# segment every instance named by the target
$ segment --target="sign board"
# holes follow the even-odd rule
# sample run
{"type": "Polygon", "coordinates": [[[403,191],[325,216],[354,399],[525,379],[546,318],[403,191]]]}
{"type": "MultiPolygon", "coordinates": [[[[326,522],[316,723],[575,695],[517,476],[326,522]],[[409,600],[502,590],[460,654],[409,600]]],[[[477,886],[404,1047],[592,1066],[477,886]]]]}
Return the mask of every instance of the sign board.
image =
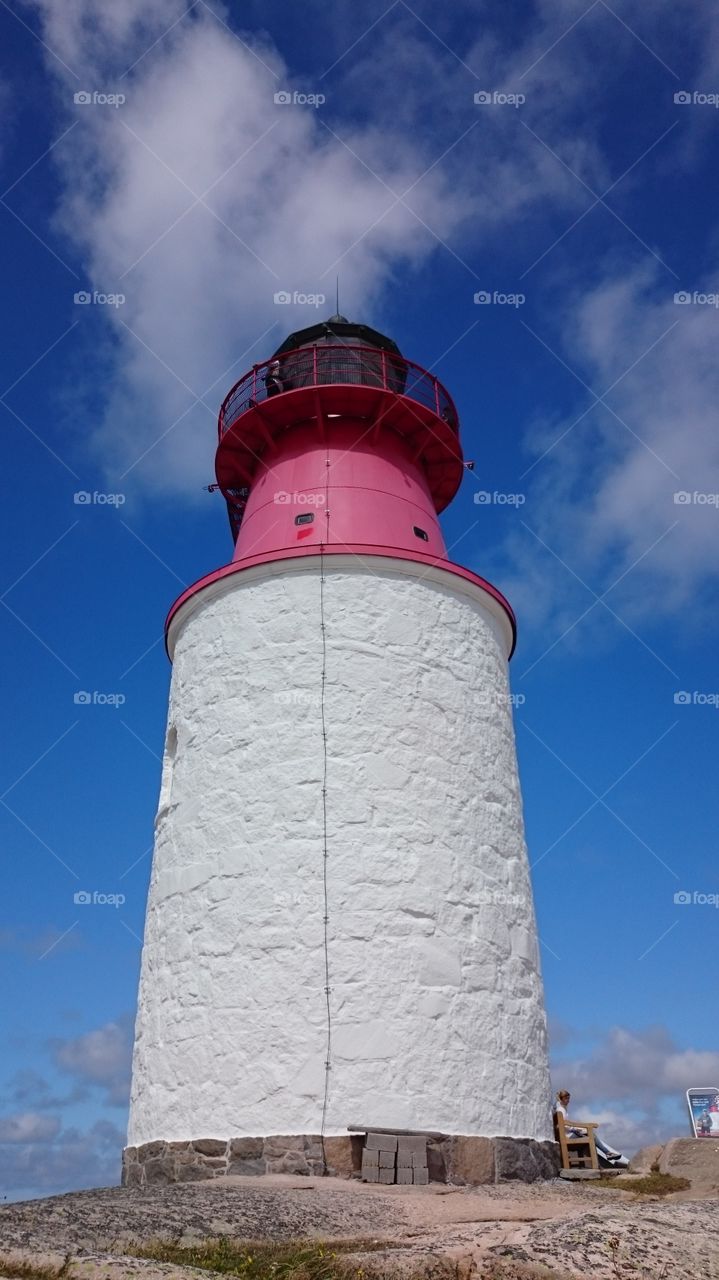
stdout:
{"type": "Polygon", "coordinates": [[[694,1138],[719,1138],[719,1087],[695,1087],[687,1090],[686,1095],[694,1138]]]}

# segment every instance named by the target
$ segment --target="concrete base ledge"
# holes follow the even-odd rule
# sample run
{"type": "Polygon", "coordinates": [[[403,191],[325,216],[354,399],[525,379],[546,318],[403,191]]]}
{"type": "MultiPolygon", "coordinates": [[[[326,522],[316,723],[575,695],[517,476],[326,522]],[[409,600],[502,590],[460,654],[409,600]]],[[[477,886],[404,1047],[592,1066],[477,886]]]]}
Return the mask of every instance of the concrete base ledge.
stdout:
{"type": "MultiPolygon", "coordinates": [[[[122,1185],[129,1188],[153,1186],[218,1178],[230,1175],[261,1175],[280,1173],[310,1176],[360,1177],[364,1134],[322,1138],[318,1135],[280,1135],[223,1139],[198,1139],[176,1142],[155,1141],[123,1150],[122,1185]]],[[[531,1182],[555,1178],[560,1168],[559,1148],[555,1142],[504,1137],[436,1136],[427,1140],[427,1161],[430,1181],[458,1185],[485,1185],[512,1180],[531,1182]]]]}

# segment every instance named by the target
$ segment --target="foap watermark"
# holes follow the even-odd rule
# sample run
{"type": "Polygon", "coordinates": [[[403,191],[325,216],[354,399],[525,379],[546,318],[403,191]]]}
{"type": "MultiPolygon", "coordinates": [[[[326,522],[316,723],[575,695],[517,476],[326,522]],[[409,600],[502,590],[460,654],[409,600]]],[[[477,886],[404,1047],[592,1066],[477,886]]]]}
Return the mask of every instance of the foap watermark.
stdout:
{"type": "Polygon", "coordinates": [[[286,290],[281,290],[274,293],[273,300],[276,305],[298,305],[319,307],[324,305],[326,301],[326,296],[321,293],[306,293],[296,290],[291,292],[286,290]]]}
{"type": "Polygon", "coordinates": [[[123,693],[104,692],[95,690],[91,691],[81,690],[74,693],[73,700],[76,705],[111,706],[117,709],[126,703],[126,697],[123,693]]]}
{"type": "Polygon", "coordinates": [[[84,90],[75,92],[73,96],[73,100],[76,105],[94,105],[109,106],[118,108],[126,103],[126,95],[122,93],[108,93],[95,90],[95,91],[84,90]]]}
{"type": "Polygon", "coordinates": [[[719,293],[715,292],[704,292],[696,290],[692,291],[682,290],[674,293],[674,305],[690,305],[711,306],[715,308],[719,308],[719,293]]]}
{"type": "Polygon", "coordinates": [[[713,92],[708,93],[696,90],[692,91],[683,90],[675,92],[673,96],[674,103],[678,105],[694,105],[711,106],[715,108],[719,107],[719,93],[713,92]]]}
{"type": "Polygon", "coordinates": [[[73,496],[73,501],[75,505],[86,506],[111,506],[118,507],[124,505],[126,499],[126,495],[122,493],[114,493],[98,491],[76,491],[73,496]]]}
{"type": "Polygon", "coordinates": [[[474,301],[475,305],[489,305],[510,306],[518,308],[526,303],[526,294],[510,292],[505,293],[497,290],[491,291],[481,290],[474,293],[474,301]]]}
{"type": "Polygon", "coordinates": [[[674,693],[673,700],[675,705],[692,705],[711,706],[719,710],[719,693],[714,692],[690,691],[678,691],[674,693]]]}
{"type": "Polygon", "coordinates": [[[278,892],[273,895],[273,902],[276,907],[281,909],[288,908],[300,916],[306,916],[311,914],[313,904],[310,895],[304,892],[300,893],[296,892],[278,892]]]}
{"type": "Polygon", "coordinates": [[[697,890],[691,891],[684,890],[674,893],[673,900],[676,905],[693,905],[712,906],[719,909],[719,893],[705,893],[697,890]]]}
{"type": "Polygon", "coordinates": [[[96,290],[91,291],[81,290],[74,293],[74,305],[103,305],[117,307],[124,305],[126,297],[123,293],[106,293],[96,290]]]}
{"type": "Polygon", "coordinates": [[[295,492],[279,491],[274,494],[273,498],[274,504],[281,505],[318,506],[323,505],[327,499],[323,493],[308,493],[300,491],[295,492]]]}
{"type": "Polygon", "coordinates": [[[324,105],[326,98],[325,94],[312,92],[308,93],[297,91],[281,90],[274,93],[274,103],[277,105],[294,105],[318,107],[324,105]]]}
{"type": "Polygon", "coordinates": [[[526,102],[526,96],[522,93],[483,90],[475,92],[473,100],[476,105],[506,105],[518,108],[526,102]]]}
{"type": "Polygon", "coordinates": [[[524,706],[526,702],[526,695],[522,693],[506,693],[501,691],[484,690],[474,699],[475,703],[491,710],[505,708],[509,707],[514,708],[524,706]]]}
{"type": "Polygon", "coordinates": [[[674,505],[698,505],[719,507],[719,493],[712,493],[696,491],[691,492],[687,491],[676,491],[673,496],[674,505]]]}
{"type": "Polygon", "coordinates": [[[274,696],[274,700],[277,704],[285,706],[302,706],[315,707],[321,705],[321,700],[322,696],[320,691],[310,690],[296,688],[292,689],[277,690],[274,696]]]}
{"type": "Polygon", "coordinates": [[[112,906],[118,908],[126,903],[126,898],[124,894],[120,893],[106,893],[99,891],[80,890],[74,893],[73,900],[76,905],[91,905],[112,906]]]}
{"type": "Polygon", "coordinates": [[[478,505],[502,505],[520,507],[526,502],[526,495],[522,493],[511,493],[496,491],[478,491],[474,493],[473,498],[474,503],[478,505]]]}
{"type": "Polygon", "coordinates": [[[518,907],[522,905],[524,900],[521,895],[510,893],[504,890],[481,889],[478,893],[476,900],[479,905],[502,907],[518,907]]]}

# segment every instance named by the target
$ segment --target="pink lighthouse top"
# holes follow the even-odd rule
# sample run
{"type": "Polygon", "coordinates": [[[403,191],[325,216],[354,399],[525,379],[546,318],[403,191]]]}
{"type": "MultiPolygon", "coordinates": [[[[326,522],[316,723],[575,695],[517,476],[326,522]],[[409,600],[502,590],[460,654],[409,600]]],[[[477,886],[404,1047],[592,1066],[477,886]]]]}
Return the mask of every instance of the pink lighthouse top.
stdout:
{"type": "Polygon", "coordinates": [[[450,395],[435,377],[405,358],[391,338],[337,315],[289,336],[268,360],[256,365],[233,386],[220,408],[215,476],[227,503],[234,544],[233,562],[191,586],[172,607],[167,625],[189,597],[218,578],[262,562],[304,555],[351,553],[427,562],[476,582],[502,605],[514,627],[513,611],[499,592],[477,575],[449,561],[437,516],[457,494],[464,468],[457,413],[450,395]]]}

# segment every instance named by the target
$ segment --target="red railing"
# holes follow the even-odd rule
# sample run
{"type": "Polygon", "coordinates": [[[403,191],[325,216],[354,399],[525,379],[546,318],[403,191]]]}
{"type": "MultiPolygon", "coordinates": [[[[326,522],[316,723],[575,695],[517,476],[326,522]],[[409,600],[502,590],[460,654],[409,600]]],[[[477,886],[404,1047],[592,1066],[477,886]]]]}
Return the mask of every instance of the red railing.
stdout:
{"type": "Polygon", "coordinates": [[[220,440],[246,411],[270,397],[303,387],[333,384],[365,385],[405,396],[429,409],[450,425],[454,432],[458,432],[458,417],[453,401],[438,379],[417,365],[393,353],[366,346],[342,344],[329,344],[295,349],[256,365],[235,384],[225,399],[220,410],[218,427],[220,440]]]}

